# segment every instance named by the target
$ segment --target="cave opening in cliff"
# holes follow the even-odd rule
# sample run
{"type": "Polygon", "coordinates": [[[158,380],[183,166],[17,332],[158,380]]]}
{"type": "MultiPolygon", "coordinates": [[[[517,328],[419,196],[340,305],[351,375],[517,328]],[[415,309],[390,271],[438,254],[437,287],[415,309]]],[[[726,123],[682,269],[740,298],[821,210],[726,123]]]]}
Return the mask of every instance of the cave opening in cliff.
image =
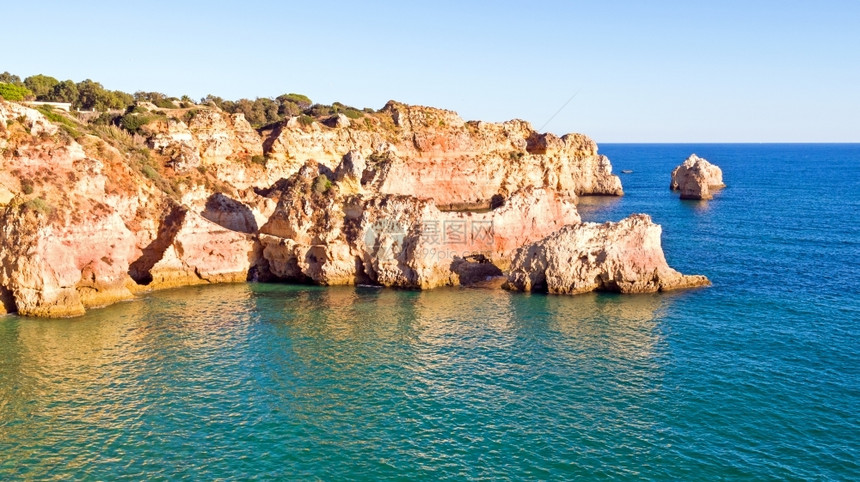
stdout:
{"type": "Polygon", "coordinates": [[[163,258],[164,254],[173,242],[177,233],[181,227],[188,209],[181,206],[174,206],[162,220],[156,237],[149,245],[144,248],[141,256],[136,260],[130,264],[128,274],[138,285],[146,286],[153,282],[152,268],[163,258]]]}

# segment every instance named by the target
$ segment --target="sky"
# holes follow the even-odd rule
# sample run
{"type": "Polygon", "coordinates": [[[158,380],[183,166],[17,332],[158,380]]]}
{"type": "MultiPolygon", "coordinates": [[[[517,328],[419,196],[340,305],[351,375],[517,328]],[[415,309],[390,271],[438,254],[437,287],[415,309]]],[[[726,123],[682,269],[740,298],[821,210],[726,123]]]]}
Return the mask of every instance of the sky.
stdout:
{"type": "Polygon", "coordinates": [[[758,1],[635,1],[479,2],[438,0],[431,2],[349,2],[175,1],[111,2],[10,2],[2,8],[4,45],[0,51],[0,69],[25,77],[40,73],[64,80],[94,79],[111,90],[160,92],[197,99],[210,93],[227,99],[272,97],[291,92],[306,94],[316,102],[380,108],[389,100],[456,110],[467,120],[503,121],[517,117],[531,122],[536,129],[557,133],[582,132],[601,142],[860,142],[860,1],[758,1]]]}

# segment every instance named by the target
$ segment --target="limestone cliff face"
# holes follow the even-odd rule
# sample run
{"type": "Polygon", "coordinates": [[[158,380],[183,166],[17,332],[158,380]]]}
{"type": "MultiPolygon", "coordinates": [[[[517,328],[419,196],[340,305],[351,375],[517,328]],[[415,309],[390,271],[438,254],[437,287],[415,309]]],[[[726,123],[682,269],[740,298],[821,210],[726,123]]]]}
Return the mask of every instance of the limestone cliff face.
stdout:
{"type": "Polygon", "coordinates": [[[211,283],[246,281],[254,257],[254,240],[251,235],[226,229],[215,225],[198,214],[176,205],[163,220],[156,238],[143,248],[141,254],[129,267],[129,273],[138,284],[155,288],[162,288],[211,283]]]}
{"type": "MultiPolygon", "coordinates": [[[[528,123],[518,120],[501,123],[465,122],[454,112],[391,102],[382,110],[355,120],[337,115],[324,123],[295,118],[257,132],[239,115],[229,115],[213,108],[176,109],[141,127],[136,136],[115,127],[82,125],[70,117],[57,126],[35,110],[0,100],[0,311],[36,316],[70,316],[153,289],[194,284],[255,280],[290,280],[328,285],[369,284],[420,289],[446,285],[496,283],[509,268],[511,284],[542,270],[539,261],[524,259],[523,246],[544,246],[543,259],[565,263],[544,244],[556,234],[584,231],[574,204],[579,194],[621,194],[621,184],[593,141],[578,133],[559,137],[535,132],[528,123]]],[[[635,273],[657,272],[650,284],[613,273],[599,289],[621,286],[628,292],[674,286],[669,268],[660,266],[659,234],[643,223],[629,236],[614,235],[604,249],[646,235],[653,265],[643,264],[636,248],[618,251],[612,270],[630,263],[635,273]]]]}
{"type": "Polygon", "coordinates": [[[241,115],[229,115],[209,107],[182,113],[191,120],[169,119],[148,125],[143,130],[150,146],[170,159],[171,166],[180,172],[205,164],[218,170],[219,177],[241,187],[251,187],[259,178],[240,167],[224,168],[224,161],[257,156],[265,156],[265,180],[271,184],[294,173],[310,159],[333,170],[348,152],[353,151],[365,158],[372,168],[367,179],[379,193],[413,195],[420,186],[422,195],[441,207],[462,208],[488,208],[495,196],[505,197],[524,187],[545,187],[570,196],[589,194],[619,195],[623,193],[619,177],[613,175],[609,159],[597,153],[597,144],[582,134],[560,136],[536,133],[526,121],[515,120],[502,123],[466,122],[453,111],[403,104],[391,101],[378,113],[350,121],[343,116],[328,124],[294,118],[263,130],[259,136],[241,115]]]}
{"type": "Polygon", "coordinates": [[[236,187],[246,189],[257,186],[263,178],[271,184],[278,177],[266,176],[263,169],[237,161],[250,159],[256,156],[261,159],[263,152],[262,139],[241,114],[229,114],[213,109],[202,108],[181,112],[183,120],[178,117],[171,117],[144,125],[141,131],[149,147],[166,158],[165,165],[178,174],[186,174],[190,169],[197,168],[213,171],[217,178],[236,187]]]}
{"type": "Polygon", "coordinates": [[[35,316],[70,316],[82,314],[87,307],[104,305],[130,297],[141,290],[183,284],[244,279],[250,267],[253,241],[249,235],[226,230],[196,214],[189,215],[174,229],[171,214],[179,208],[155,184],[145,173],[132,168],[126,155],[98,137],[83,134],[76,141],[48,121],[37,111],[0,100],[0,143],[3,147],[0,159],[0,184],[13,195],[0,204],[0,300],[3,311],[35,316]]]}
{"type": "Polygon", "coordinates": [[[713,197],[713,191],[724,187],[721,168],[693,154],[673,170],[671,177],[670,190],[681,190],[681,199],[690,199],[707,200],[713,197]]]}
{"type": "Polygon", "coordinates": [[[404,162],[397,163],[388,171],[381,188],[385,192],[406,194],[411,185],[424,181],[433,187],[430,194],[438,205],[455,204],[468,205],[486,203],[496,194],[506,195],[524,187],[547,187],[569,196],[591,194],[619,195],[623,193],[619,177],[611,175],[611,166],[607,158],[597,154],[597,144],[582,134],[569,134],[560,138],[552,134],[538,134],[526,121],[514,120],[502,123],[464,122],[455,112],[389,102],[382,111],[390,115],[403,141],[397,144],[399,156],[404,162]]]}
{"type": "Polygon", "coordinates": [[[258,133],[251,127],[242,114],[228,114],[212,109],[198,109],[187,112],[185,116],[188,122],[175,118],[170,118],[145,125],[142,130],[150,146],[169,157],[169,162],[176,165],[179,170],[191,167],[195,167],[201,163],[213,164],[222,163],[231,158],[262,155],[262,141],[258,133]],[[185,160],[183,156],[190,156],[185,160]]]}
{"type": "Polygon", "coordinates": [[[611,173],[611,164],[605,156],[598,155],[596,143],[581,134],[570,134],[560,138],[551,134],[538,134],[527,122],[516,120],[502,123],[464,122],[455,112],[427,107],[411,106],[391,101],[376,115],[352,122],[348,127],[328,127],[315,123],[305,126],[294,119],[263,133],[270,168],[286,175],[296,171],[306,160],[314,160],[333,170],[348,151],[356,151],[368,160],[371,169],[367,179],[379,193],[412,195],[418,192],[441,207],[478,209],[490,207],[494,196],[505,197],[522,188],[542,187],[558,191],[568,196],[588,194],[619,195],[623,193],[619,178],[611,173]]]}
{"type": "Polygon", "coordinates": [[[431,201],[413,196],[351,194],[343,196],[343,180],[333,185],[324,193],[313,189],[324,176],[325,166],[308,163],[286,182],[276,211],[260,231],[264,258],[271,273],[279,279],[313,282],[326,285],[368,283],[408,288],[429,288],[460,283],[458,261],[466,259],[481,259],[499,269],[509,264],[511,255],[519,246],[536,240],[570,223],[580,222],[573,200],[541,188],[529,188],[515,193],[501,206],[486,212],[442,212],[431,201]]]}
{"type": "Polygon", "coordinates": [[[653,223],[648,215],[637,214],[616,223],[585,223],[567,226],[540,241],[520,248],[515,255],[505,288],[517,291],[539,291],[557,294],[575,294],[598,290],[626,293],[647,293],[708,285],[709,281],[703,276],[682,275],[668,266],[661,247],[661,227],[653,223]]]}

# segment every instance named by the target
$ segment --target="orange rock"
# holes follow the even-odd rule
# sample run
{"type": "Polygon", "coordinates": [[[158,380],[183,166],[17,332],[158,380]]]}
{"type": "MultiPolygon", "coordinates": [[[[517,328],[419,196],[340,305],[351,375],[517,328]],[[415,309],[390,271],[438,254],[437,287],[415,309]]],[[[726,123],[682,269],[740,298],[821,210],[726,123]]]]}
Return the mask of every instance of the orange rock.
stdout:
{"type": "Polygon", "coordinates": [[[690,199],[707,200],[713,198],[712,191],[725,187],[723,183],[721,169],[704,159],[693,154],[673,170],[671,177],[670,190],[681,190],[681,199],[690,199]]]}
{"type": "Polygon", "coordinates": [[[647,293],[710,285],[707,277],[684,275],[667,266],[660,239],[662,229],[645,214],[636,214],[616,223],[585,223],[570,225],[537,242],[522,247],[515,253],[505,288],[516,291],[536,291],[557,294],[575,294],[593,291],[612,291],[624,293],[647,293]]]}

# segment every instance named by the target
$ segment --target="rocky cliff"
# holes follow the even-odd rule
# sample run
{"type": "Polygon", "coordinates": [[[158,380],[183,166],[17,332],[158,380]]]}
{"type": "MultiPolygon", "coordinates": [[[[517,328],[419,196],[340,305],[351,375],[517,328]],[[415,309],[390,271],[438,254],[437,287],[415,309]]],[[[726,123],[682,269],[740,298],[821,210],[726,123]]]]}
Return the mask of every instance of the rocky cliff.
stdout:
{"type": "Polygon", "coordinates": [[[140,126],[131,133],[112,125],[82,124],[66,114],[49,112],[52,122],[36,110],[0,100],[0,311],[36,316],[70,316],[153,289],[193,284],[256,280],[287,280],[331,285],[364,283],[421,289],[498,279],[517,262],[520,247],[540,242],[566,226],[582,226],[574,203],[580,194],[622,195],[620,182],[594,142],[581,134],[558,136],[537,133],[523,120],[502,123],[464,122],[455,112],[390,102],[382,110],[351,119],[341,115],[328,119],[295,118],[255,131],[242,116],[206,107],[140,113],[140,126]]]}
{"type": "Polygon", "coordinates": [[[130,298],[140,290],[197,283],[244,280],[251,265],[254,242],[251,235],[226,229],[194,212],[166,193],[173,188],[152,164],[161,159],[149,159],[146,151],[127,148],[121,151],[104,139],[111,139],[118,145],[131,136],[115,128],[101,130],[103,137],[74,131],[76,137],[46,120],[38,111],[0,101],[0,147],[2,154],[0,169],[0,185],[13,194],[0,205],[0,296],[4,311],[35,316],[69,316],[82,314],[86,308],[130,298]]]}
{"type": "Polygon", "coordinates": [[[625,293],[647,293],[708,285],[709,281],[703,276],[683,275],[668,266],[661,245],[661,227],[653,223],[648,215],[640,214],[631,216],[617,223],[586,223],[569,225],[545,238],[521,248],[515,254],[505,287],[510,290],[547,292],[557,294],[575,294],[598,290],[625,293]]]}
{"type": "Polygon", "coordinates": [[[473,269],[467,262],[485,263],[494,267],[498,275],[510,262],[510,257],[519,246],[539,239],[569,223],[580,222],[573,200],[545,188],[528,187],[513,193],[498,208],[484,212],[443,212],[430,200],[407,195],[387,194],[372,195],[350,194],[346,178],[328,186],[330,180],[323,173],[326,167],[310,162],[279,186],[279,201],[275,212],[260,230],[262,257],[268,272],[277,279],[312,282],[327,285],[370,283],[386,286],[427,289],[443,285],[461,284],[460,271],[473,269]]]}
{"type": "Polygon", "coordinates": [[[670,189],[679,190],[681,199],[709,200],[713,197],[713,191],[724,187],[721,168],[693,154],[673,170],[671,176],[670,189]]]}

